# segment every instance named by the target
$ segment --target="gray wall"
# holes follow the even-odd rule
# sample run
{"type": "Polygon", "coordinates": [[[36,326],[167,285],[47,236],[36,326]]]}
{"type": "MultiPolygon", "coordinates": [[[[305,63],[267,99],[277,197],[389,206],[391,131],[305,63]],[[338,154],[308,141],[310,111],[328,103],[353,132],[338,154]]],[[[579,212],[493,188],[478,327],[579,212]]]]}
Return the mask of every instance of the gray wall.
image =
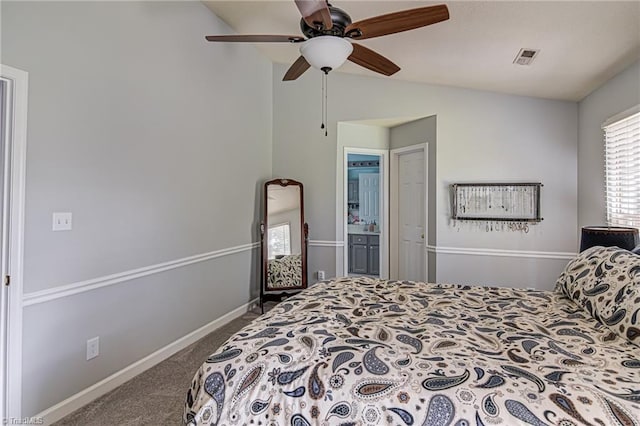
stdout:
{"type": "Polygon", "coordinates": [[[605,175],[603,133],[601,126],[607,119],[640,103],[640,61],[629,67],[583,99],[579,104],[579,134],[578,161],[578,226],[598,225],[605,224],[606,220],[605,189],[604,184],[605,175]]]}
{"type": "MultiPolygon", "coordinates": [[[[397,117],[437,116],[436,234],[438,246],[545,252],[575,252],[577,245],[577,103],[498,94],[487,92],[334,73],[329,75],[329,117],[328,138],[319,128],[320,107],[319,72],[311,69],[294,83],[281,81],[287,67],[276,63],[273,74],[274,119],[273,174],[287,176],[304,182],[307,218],[314,239],[329,240],[335,236],[336,182],[336,122],[397,117]],[[479,181],[540,181],[544,183],[542,203],[545,220],[528,234],[514,233],[488,233],[477,230],[460,230],[450,225],[449,196],[448,187],[452,182],[479,181]]],[[[507,284],[551,289],[554,283],[546,277],[542,278],[523,272],[514,283],[512,274],[502,273],[506,270],[517,272],[509,258],[483,255],[480,259],[489,266],[480,270],[462,271],[453,255],[438,255],[437,280],[489,284],[507,284]]],[[[526,258],[525,262],[560,273],[567,260],[526,258]]],[[[313,259],[309,259],[314,268],[330,270],[331,264],[320,265],[313,259]]],[[[324,254],[323,260],[328,261],[333,257],[324,254]]]]}
{"type": "MultiPolygon", "coordinates": [[[[212,44],[203,40],[206,34],[227,33],[231,30],[199,2],[2,2],[2,63],[29,72],[29,134],[27,160],[25,268],[24,291],[29,294],[121,272],[258,241],[260,183],[271,176],[272,94],[272,65],[251,46],[212,44]],[[73,211],[73,231],[51,232],[53,211],[73,211]]],[[[258,250],[250,250],[24,308],[23,415],[34,415],[256,297],[258,250]],[[85,339],[101,336],[101,356],[85,362],[85,339]]]]}

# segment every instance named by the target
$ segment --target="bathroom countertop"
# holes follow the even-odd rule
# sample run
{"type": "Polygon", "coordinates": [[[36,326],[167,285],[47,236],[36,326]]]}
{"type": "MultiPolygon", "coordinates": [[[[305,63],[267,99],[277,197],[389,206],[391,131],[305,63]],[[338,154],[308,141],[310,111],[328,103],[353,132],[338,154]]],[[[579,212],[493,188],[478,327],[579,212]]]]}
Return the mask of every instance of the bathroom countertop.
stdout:
{"type": "Polygon", "coordinates": [[[360,230],[358,231],[349,231],[348,234],[351,235],[380,235],[380,234],[379,230],[378,232],[366,231],[360,230]]]}
{"type": "Polygon", "coordinates": [[[348,224],[348,234],[372,235],[379,235],[381,231],[365,231],[364,229],[365,225],[363,224],[348,224]]]}

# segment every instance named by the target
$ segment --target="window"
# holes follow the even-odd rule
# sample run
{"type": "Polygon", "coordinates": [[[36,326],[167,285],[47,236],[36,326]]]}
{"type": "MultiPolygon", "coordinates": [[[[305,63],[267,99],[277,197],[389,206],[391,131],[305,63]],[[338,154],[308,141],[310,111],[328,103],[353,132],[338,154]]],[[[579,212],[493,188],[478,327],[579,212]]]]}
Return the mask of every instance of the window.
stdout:
{"type": "Polygon", "coordinates": [[[627,226],[640,228],[640,108],[636,107],[632,110],[627,111],[607,121],[603,126],[605,142],[605,163],[606,181],[605,185],[606,195],[607,223],[612,226],[627,226]]]}
{"type": "Polygon", "coordinates": [[[291,255],[290,223],[283,223],[285,224],[280,224],[269,227],[268,232],[268,237],[269,251],[270,258],[274,258],[279,255],[291,255]]]}

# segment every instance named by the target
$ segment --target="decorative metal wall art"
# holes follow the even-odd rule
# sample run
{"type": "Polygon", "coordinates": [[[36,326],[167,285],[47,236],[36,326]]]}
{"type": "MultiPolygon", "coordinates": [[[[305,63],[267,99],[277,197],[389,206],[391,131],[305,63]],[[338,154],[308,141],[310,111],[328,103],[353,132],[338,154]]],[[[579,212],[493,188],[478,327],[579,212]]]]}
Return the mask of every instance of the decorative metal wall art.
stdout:
{"type": "Polygon", "coordinates": [[[474,221],[476,227],[486,231],[516,231],[529,232],[529,225],[536,224],[543,220],[540,213],[540,199],[541,183],[457,183],[451,185],[452,203],[452,217],[455,226],[459,225],[458,221],[474,221]]]}

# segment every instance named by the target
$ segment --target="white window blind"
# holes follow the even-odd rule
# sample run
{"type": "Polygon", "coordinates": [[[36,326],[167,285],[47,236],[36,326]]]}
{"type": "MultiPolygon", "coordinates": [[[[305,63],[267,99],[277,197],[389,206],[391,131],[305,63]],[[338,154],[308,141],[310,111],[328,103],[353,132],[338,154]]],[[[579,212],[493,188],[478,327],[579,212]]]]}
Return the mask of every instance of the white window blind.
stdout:
{"type": "Polygon", "coordinates": [[[291,255],[290,223],[286,223],[272,226],[268,230],[269,258],[272,259],[280,255],[291,255]]]}
{"type": "Polygon", "coordinates": [[[610,226],[628,226],[640,228],[640,112],[635,112],[623,118],[603,125],[605,144],[606,198],[607,220],[610,226]]]}

